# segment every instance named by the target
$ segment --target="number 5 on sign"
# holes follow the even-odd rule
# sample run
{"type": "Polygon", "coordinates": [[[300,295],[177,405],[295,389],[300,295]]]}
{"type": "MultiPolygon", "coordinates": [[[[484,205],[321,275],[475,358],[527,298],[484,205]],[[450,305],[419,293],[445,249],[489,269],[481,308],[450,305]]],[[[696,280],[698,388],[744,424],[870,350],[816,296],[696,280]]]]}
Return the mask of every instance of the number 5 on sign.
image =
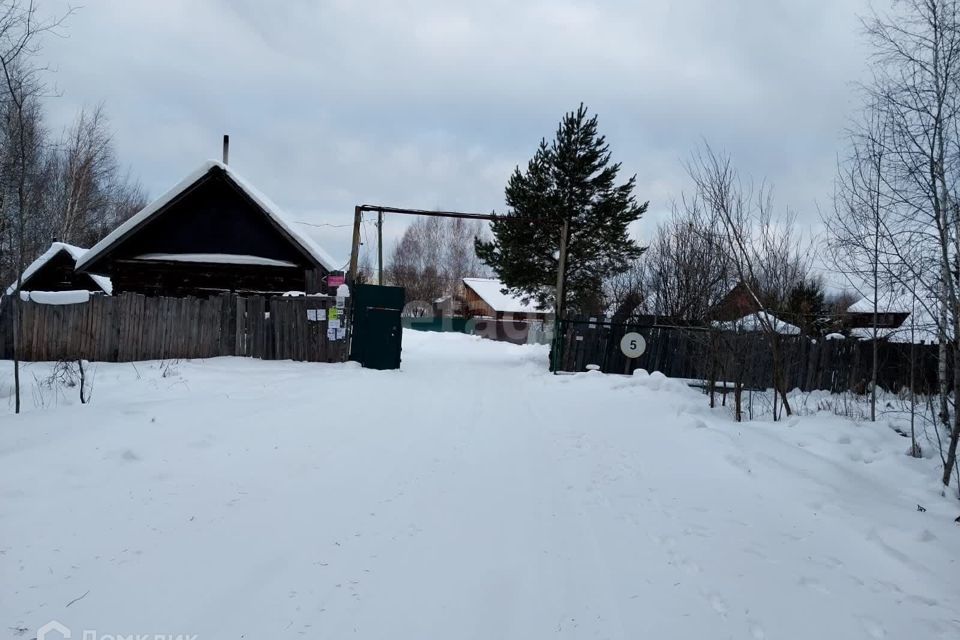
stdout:
{"type": "Polygon", "coordinates": [[[635,332],[630,332],[625,334],[621,340],[620,345],[621,350],[624,355],[629,358],[634,358],[638,357],[644,353],[646,345],[643,336],[635,332]]]}

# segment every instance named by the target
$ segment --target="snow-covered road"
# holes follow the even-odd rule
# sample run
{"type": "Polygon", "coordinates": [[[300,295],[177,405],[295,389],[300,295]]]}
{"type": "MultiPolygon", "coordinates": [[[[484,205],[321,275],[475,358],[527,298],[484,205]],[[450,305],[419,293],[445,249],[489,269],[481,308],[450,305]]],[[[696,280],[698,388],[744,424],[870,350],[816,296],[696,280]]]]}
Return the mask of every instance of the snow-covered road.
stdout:
{"type": "MultiPolygon", "coordinates": [[[[0,637],[34,637],[39,626],[54,618],[79,634],[196,634],[200,640],[216,638],[716,638],[960,638],[960,526],[954,524],[960,503],[939,497],[933,464],[902,455],[908,444],[885,425],[858,425],[830,416],[737,425],[724,410],[709,411],[703,396],[661,376],[547,375],[543,347],[518,347],[460,336],[405,332],[403,371],[377,373],[352,366],[223,359],[176,364],[98,365],[90,406],[64,402],[0,420],[0,637]]],[[[54,393],[33,390],[35,402],[53,405],[54,393]]]]}

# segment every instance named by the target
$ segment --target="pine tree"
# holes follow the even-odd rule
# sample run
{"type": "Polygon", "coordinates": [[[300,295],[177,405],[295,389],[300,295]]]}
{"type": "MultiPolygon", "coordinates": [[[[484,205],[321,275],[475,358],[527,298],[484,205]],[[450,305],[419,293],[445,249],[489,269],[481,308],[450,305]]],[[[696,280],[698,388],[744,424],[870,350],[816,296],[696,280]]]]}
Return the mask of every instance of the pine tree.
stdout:
{"type": "Polygon", "coordinates": [[[596,313],[600,306],[602,284],[607,278],[624,272],[643,251],[628,235],[628,226],[646,211],[648,203],[637,204],[633,195],[635,175],[621,185],[616,184],[620,163],[610,163],[611,155],[604,136],[598,134],[596,116],[590,116],[582,103],[578,109],[565,115],[551,144],[543,139],[524,173],[517,167],[508,182],[505,192],[509,210],[504,219],[492,222],[493,241],[476,241],[476,254],[493,270],[504,285],[547,307],[552,306],[558,267],[560,237],[563,221],[569,222],[563,312],[596,313]]]}

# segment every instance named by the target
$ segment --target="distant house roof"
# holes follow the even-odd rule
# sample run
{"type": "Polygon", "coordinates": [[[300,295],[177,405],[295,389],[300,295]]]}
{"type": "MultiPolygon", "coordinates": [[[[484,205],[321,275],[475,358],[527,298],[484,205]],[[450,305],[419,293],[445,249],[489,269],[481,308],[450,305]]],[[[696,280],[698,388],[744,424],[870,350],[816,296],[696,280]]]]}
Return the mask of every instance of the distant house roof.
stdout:
{"type": "MultiPolygon", "coordinates": [[[[335,260],[315,242],[289,222],[278,206],[227,165],[215,160],[208,160],[172,188],[122,224],[86,252],[78,262],[77,268],[83,270],[97,267],[97,263],[143,226],[164,212],[178,197],[211,172],[222,171],[231,182],[236,185],[303,254],[313,262],[329,271],[336,270],[335,260]]],[[[190,254],[192,261],[200,261],[197,256],[206,255],[210,262],[221,264],[252,264],[251,259],[258,256],[232,256],[228,254],[190,254]]],[[[151,259],[148,254],[137,258],[145,260],[151,259]]],[[[164,260],[172,260],[171,255],[165,255],[164,260]]]]}
{"type": "Polygon", "coordinates": [[[731,321],[739,319],[762,308],[762,306],[750,288],[744,282],[739,282],[718,302],[708,311],[708,316],[716,321],[731,321]]]}
{"type": "MultiPolygon", "coordinates": [[[[24,270],[21,279],[21,290],[32,290],[30,279],[37,274],[52,260],[62,254],[68,256],[74,267],[88,251],[87,249],[60,242],[53,242],[50,247],[24,270]]],[[[93,286],[107,294],[112,293],[112,285],[109,277],[90,274],[84,274],[93,286]]],[[[18,283],[14,282],[7,288],[6,295],[11,295],[16,289],[18,283]]]]}
{"type": "MultiPolygon", "coordinates": [[[[937,343],[939,339],[938,323],[934,316],[926,309],[917,303],[915,310],[911,313],[904,312],[881,312],[897,316],[897,320],[903,319],[897,326],[880,326],[877,330],[877,338],[891,342],[904,343],[937,343]]],[[[865,323],[861,326],[851,328],[849,332],[851,337],[866,340],[873,339],[873,331],[872,324],[865,323]]],[[[872,316],[872,311],[868,314],[863,314],[872,316]]]]}
{"type": "Polygon", "coordinates": [[[772,327],[775,332],[784,335],[798,335],[802,332],[800,328],[785,321],[769,313],[760,310],[759,312],[748,314],[740,318],[731,321],[723,322],[715,322],[714,325],[723,329],[745,331],[765,331],[768,324],[772,327]]]}
{"type": "MultiPolygon", "coordinates": [[[[885,313],[909,313],[911,309],[910,298],[896,293],[887,292],[882,294],[878,297],[877,304],[878,312],[885,313]]],[[[874,307],[873,294],[871,293],[849,306],[846,310],[851,313],[873,313],[874,307]]]]}
{"type": "Polygon", "coordinates": [[[463,278],[464,285],[475,292],[482,300],[496,312],[503,313],[547,314],[550,310],[541,309],[535,302],[523,303],[522,295],[502,292],[506,288],[500,280],[485,278],[463,278]]]}

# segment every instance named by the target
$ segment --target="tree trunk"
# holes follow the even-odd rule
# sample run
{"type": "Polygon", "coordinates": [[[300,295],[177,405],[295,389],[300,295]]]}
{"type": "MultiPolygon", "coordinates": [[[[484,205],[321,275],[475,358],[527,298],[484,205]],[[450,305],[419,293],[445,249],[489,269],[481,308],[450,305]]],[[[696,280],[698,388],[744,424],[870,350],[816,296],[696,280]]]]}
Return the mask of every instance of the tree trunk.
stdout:
{"type": "Polygon", "coordinates": [[[911,457],[919,458],[921,454],[917,446],[915,431],[916,411],[916,392],[915,387],[916,383],[915,376],[915,339],[913,334],[912,323],[911,326],[910,365],[910,423],[911,445],[911,457]]]}
{"type": "MultiPolygon", "coordinates": [[[[957,455],[958,441],[960,441],[960,411],[954,410],[953,422],[944,469],[942,481],[945,487],[949,486],[951,476],[957,463],[957,455]]],[[[960,349],[954,348],[954,379],[953,390],[955,399],[960,397],[960,349]]]]}
{"type": "MultiPolygon", "coordinates": [[[[792,410],[787,396],[787,392],[785,388],[786,382],[783,370],[779,340],[779,335],[775,331],[771,334],[771,346],[774,374],[775,394],[780,396],[783,409],[788,417],[792,415],[792,410]]],[[[776,409],[773,414],[776,421],[776,409]]],[[[773,406],[776,407],[775,401],[773,406]]]]}
{"type": "Polygon", "coordinates": [[[948,348],[946,332],[946,296],[943,296],[941,303],[941,316],[939,320],[938,342],[939,340],[938,362],[939,413],[938,417],[941,425],[948,431],[950,430],[949,409],[949,387],[947,378],[948,362],[948,348]]]}
{"type": "Polygon", "coordinates": [[[22,319],[20,294],[18,277],[18,286],[12,297],[13,327],[13,351],[14,373],[15,399],[15,413],[19,414],[21,409],[20,378],[19,354],[20,327],[22,319]]]}
{"type": "Polygon", "coordinates": [[[877,391],[876,393],[878,370],[878,331],[877,327],[878,321],[878,272],[876,264],[874,262],[873,281],[874,290],[873,319],[873,332],[872,361],[870,407],[872,423],[876,421],[876,409],[877,391]]]}

